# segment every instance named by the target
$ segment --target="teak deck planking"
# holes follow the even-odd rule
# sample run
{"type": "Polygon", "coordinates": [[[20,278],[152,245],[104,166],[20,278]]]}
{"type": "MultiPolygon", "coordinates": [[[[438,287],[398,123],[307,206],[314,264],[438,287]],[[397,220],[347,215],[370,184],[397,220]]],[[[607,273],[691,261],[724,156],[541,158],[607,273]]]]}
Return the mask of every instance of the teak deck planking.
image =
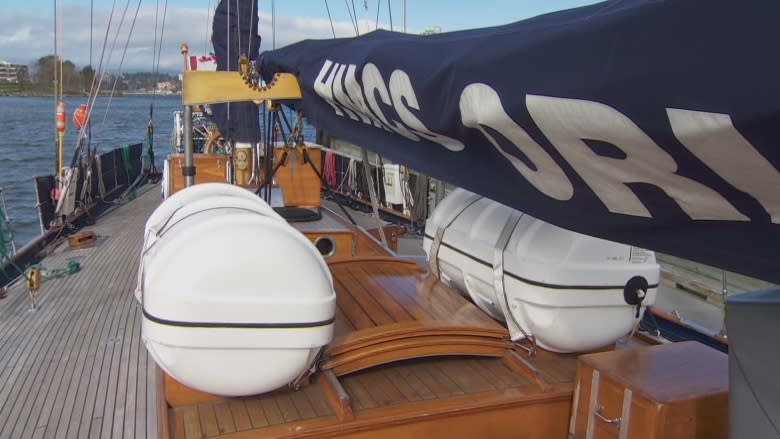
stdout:
{"type": "MultiPolygon", "coordinates": [[[[144,222],[160,200],[155,186],[130,203],[112,210],[91,229],[99,236],[95,246],[74,251],[62,245],[40,263],[47,268],[62,268],[70,258],[80,261],[82,272],[44,282],[38,296],[39,311],[28,313],[29,301],[22,281],[10,288],[9,295],[0,304],[0,437],[155,437],[162,433],[175,437],[238,437],[299,435],[361,437],[366,433],[382,438],[457,428],[463,435],[492,432],[496,423],[553,416],[563,429],[570,403],[573,368],[565,367],[558,380],[545,376],[552,384],[546,392],[504,363],[506,329],[476,309],[468,300],[426,275],[421,268],[381,250],[376,240],[356,231],[355,258],[332,263],[338,297],[336,337],[324,362],[344,360],[349,368],[333,367],[340,376],[327,383],[327,372],[318,373],[313,382],[297,391],[286,389],[258,397],[225,399],[213,397],[185,406],[188,397],[203,398],[200,392],[177,390],[150,359],[140,339],[141,312],[133,296],[144,222]],[[437,339],[482,348],[461,352],[433,342],[437,339]],[[162,393],[182,391],[183,403],[169,407],[162,393]],[[425,358],[403,360],[405,351],[425,358]],[[451,356],[455,353],[473,353],[490,357],[451,356]],[[426,357],[451,351],[447,357],[426,357]],[[373,354],[385,348],[386,357],[373,354]],[[333,387],[342,392],[342,402],[333,387]]],[[[538,437],[559,436],[564,431],[548,425],[530,428],[538,437]]],[[[332,229],[348,228],[341,219],[325,215],[332,229]]],[[[538,360],[556,362],[541,355],[538,360]]]]}
{"type": "Polygon", "coordinates": [[[9,438],[90,437],[140,438],[157,436],[155,366],[140,341],[140,311],[133,295],[143,226],[147,217],[159,203],[159,187],[151,187],[132,202],[115,208],[90,229],[99,236],[94,247],[72,250],[62,244],[39,264],[48,269],[63,268],[68,260],[75,259],[81,264],[81,271],[72,275],[43,281],[38,296],[38,311],[29,312],[30,302],[24,282],[17,282],[10,288],[8,297],[0,302],[0,436],[9,438]]]}

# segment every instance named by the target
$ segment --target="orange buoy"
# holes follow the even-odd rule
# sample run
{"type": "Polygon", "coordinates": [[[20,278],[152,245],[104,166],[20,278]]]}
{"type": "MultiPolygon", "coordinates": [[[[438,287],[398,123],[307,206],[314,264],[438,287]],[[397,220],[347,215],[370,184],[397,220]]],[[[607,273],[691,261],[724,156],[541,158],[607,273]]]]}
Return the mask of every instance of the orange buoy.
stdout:
{"type": "Polygon", "coordinates": [[[56,109],[55,120],[55,124],[57,132],[62,133],[65,131],[66,125],[66,118],[65,105],[62,101],[57,104],[56,109]]]}
{"type": "Polygon", "coordinates": [[[81,103],[77,109],[73,114],[72,121],[76,129],[81,130],[87,123],[88,117],[87,104],[81,103]]]}

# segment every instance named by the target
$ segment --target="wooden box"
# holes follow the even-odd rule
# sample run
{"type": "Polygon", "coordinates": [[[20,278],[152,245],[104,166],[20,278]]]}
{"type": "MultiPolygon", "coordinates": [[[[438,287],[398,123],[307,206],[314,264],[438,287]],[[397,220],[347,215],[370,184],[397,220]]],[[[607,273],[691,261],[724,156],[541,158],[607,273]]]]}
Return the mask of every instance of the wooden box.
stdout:
{"type": "MultiPolygon", "coordinates": [[[[209,182],[227,182],[227,172],[229,164],[229,156],[225,155],[203,154],[193,154],[193,163],[196,169],[195,184],[209,182]]],[[[182,173],[182,168],[184,164],[184,155],[177,154],[168,157],[169,164],[168,189],[168,194],[172,195],[185,187],[184,180],[182,173]]]]}
{"type": "Polygon", "coordinates": [[[584,355],[578,359],[576,382],[568,437],[589,439],[608,438],[631,439],[728,438],[728,356],[696,342],[682,342],[584,355]]]}
{"type": "MultiPolygon", "coordinates": [[[[310,164],[304,162],[301,153],[297,150],[291,150],[285,163],[281,165],[274,176],[274,180],[282,190],[285,206],[308,208],[315,208],[320,206],[321,182],[316,172],[312,169],[310,164]]],[[[308,146],[308,154],[316,169],[321,173],[321,148],[313,146],[308,146]]],[[[283,149],[275,148],[274,166],[282,158],[283,149]]]]}

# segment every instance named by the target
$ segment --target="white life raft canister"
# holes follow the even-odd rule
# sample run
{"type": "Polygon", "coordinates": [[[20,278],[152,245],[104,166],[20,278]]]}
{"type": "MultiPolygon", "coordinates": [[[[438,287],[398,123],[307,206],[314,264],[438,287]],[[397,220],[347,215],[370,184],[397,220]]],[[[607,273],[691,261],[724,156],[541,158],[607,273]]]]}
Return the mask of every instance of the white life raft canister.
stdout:
{"type": "Polygon", "coordinates": [[[142,338],[148,350],[159,366],[173,378],[194,389],[223,396],[252,395],[274,390],[294,381],[310,369],[320,350],[332,339],[335,310],[335,295],[331,274],[320,254],[309,240],[288,224],[261,199],[245,189],[221,183],[207,183],[190,187],[174,194],[159,206],[147,220],[137,294],[143,305],[142,338]]]}
{"type": "Polygon", "coordinates": [[[631,331],[646,307],[655,303],[660,270],[652,251],[588,236],[562,229],[496,202],[458,188],[441,202],[427,222],[424,245],[432,270],[443,280],[466,294],[483,310],[497,320],[505,321],[513,341],[532,336],[539,347],[558,352],[581,352],[593,350],[613,343],[631,331]]]}

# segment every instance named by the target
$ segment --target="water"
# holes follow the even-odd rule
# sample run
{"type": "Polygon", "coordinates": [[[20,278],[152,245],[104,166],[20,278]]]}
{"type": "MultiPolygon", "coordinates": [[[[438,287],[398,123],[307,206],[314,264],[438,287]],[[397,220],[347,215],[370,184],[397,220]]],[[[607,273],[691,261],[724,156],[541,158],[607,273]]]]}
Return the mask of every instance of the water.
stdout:
{"type": "MultiPolygon", "coordinates": [[[[53,97],[0,97],[0,120],[5,132],[0,137],[0,187],[4,192],[8,214],[11,218],[17,248],[40,234],[33,181],[34,176],[54,174],[55,161],[54,102],[53,97]]],[[[97,144],[98,152],[104,152],[127,144],[144,142],[150,104],[154,102],[154,148],[157,159],[161,161],[171,148],[172,113],[181,106],[181,98],[176,96],[125,96],[111,99],[109,111],[105,112],[109,102],[109,98],[98,98],[92,114],[93,144],[97,144]]],[[[72,112],[87,98],[75,97],[65,97],[68,124],[65,135],[64,162],[68,165],[73,154],[77,133],[71,122],[72,112]]]]}
{"type": "MultiPolygon", "coordinates": [[[[0,97],[0,122],[6,131],[0,137],[0,186],[5,197],[8,214],[11,219],[16,245],[20,247],[41,233],[36,207],[33,177],[55,174],[55,150],[54,111],[54,97],[0,97]]],[[[158,170],[162,168],[162,160],[172,149],[173,112],[181,108],[181,96],[155,96],[135,95],[110,98],[98,97],[92,113],[92,143],[102,153],[127,144],[142,143],[145,139],[150,107],[153,103],[154,131],[154,147],[158,170]]],[[[80,103],[86,103],[86,97],[66,97],[67,127],[65,134],[63,158],[65,165],[70,163],[78,133],[71,123],[73,113],[80,103]]],[[[310,143],[315,137],[313,126],[305,124],[303,133],[305,140],[310,143]]],[[[293,113],[287,111],[287,117],[291,122],[294,118],[293,113]]]]}

